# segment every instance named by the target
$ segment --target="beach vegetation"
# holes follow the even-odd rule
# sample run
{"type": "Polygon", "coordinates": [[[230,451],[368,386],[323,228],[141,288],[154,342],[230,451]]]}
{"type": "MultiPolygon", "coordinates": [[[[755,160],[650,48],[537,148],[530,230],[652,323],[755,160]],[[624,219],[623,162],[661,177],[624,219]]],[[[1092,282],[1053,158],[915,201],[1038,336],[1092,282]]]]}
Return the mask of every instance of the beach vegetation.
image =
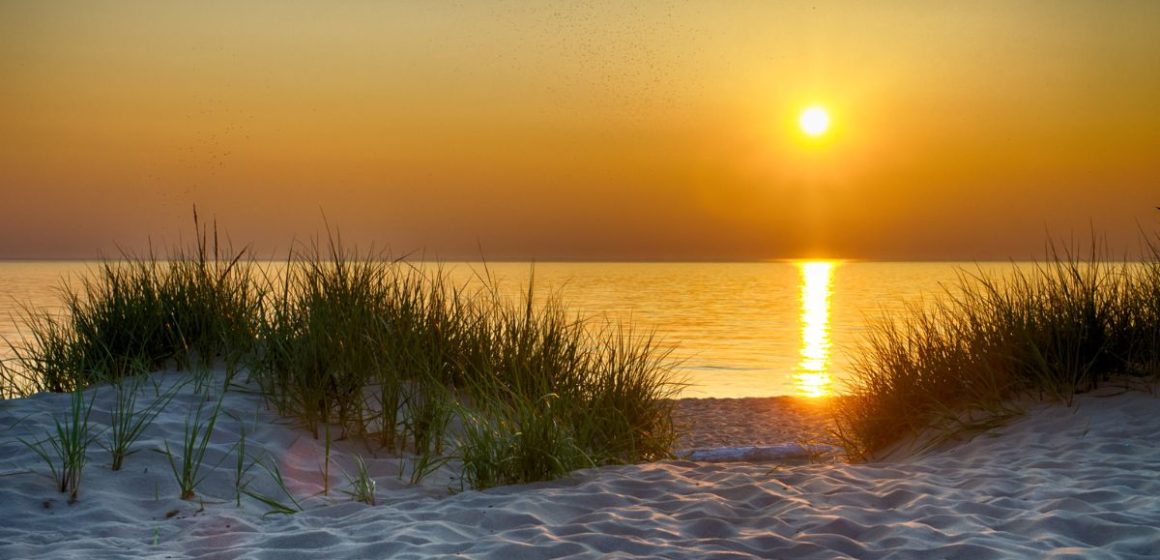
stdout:
{"type": "MultiPolygon", "coordinates": [[[[0,358],[0,402],[7,400],[25,398],[45,391],[43,377],[38,373],[23,366],[17,358],[10,357],[9,359],[0,358]]],[[[38,320],[41,314],[30,313],[26,310],[21,316],[26,326],[29,319],[38,320]]],[[[11,349],[21,347],[26,347],[0,336],[0,340],[11,349]]]]}
{"type": "Polygon", "coordinates": [[[347,477],[349,488],[342,491],[354,500],[372,506],[376,505],[376,481],[370,476],[368,467],[364,459],[361,456],[355,455],[355,473],[352,475],[348,474],[347,477]]]}
{"type": "Polygon", "coordinates": [[[963,270],[956,285],[947,287],[944,295],[925,305],[915,304],[905,316],[874,323],[854,365],[848,396],[838,400],[835,432],[852,458],[867,459],[907,437],[927,433],[930,444],[989,429],[1021,413],[1016,401],[1025,397],[1071,402],[1076,394],[1096,389],[1114,379],[1137,378],[1156,380],[1160,374],[1160,251],[1153,242],[1141,260],[1114,261],[1095,242],[1083,252],[1050,245],[1044,262],[1012,265],[1009,273],[1000,276],[963,270]]]}
{"type": "Polygon", "coordinates": [[[165,453],[181,492],[179,497],[184,500],[194,499],[196,489],[208,474],[204,467],[209,444],[222,409],[222,398],[220,398],[206,410],[206,401],[199,401],[196,407],[191,410],[185,421],[180,458],[176,457],[166,441],[165,446],[165,453]]]}
{"type": "Polygon", "coordinates": [[[550,394],[535,400],[511,394],[507,401],[494,401],[492,410],[474,414],[469,412],[464,429],[464,438],[459,447],[464,468],[463,481],[472,488],[482,489],[495,486],[558,478],[574,470],[595,466],[595,462],[580,446],[566,424],[562,422],[552,413],[551,406],[558,396],[550,394]]]}
{"type": "MultiPolygon", "coordinates": [[[[66,392],[84,388],[89,384],[86,379],[78,379],[87,366],[81,346],[85,344],[67,320],[50,312],[23,307],[17,319],[25,335],[24,339],[16,342],[5,340],[10,350],[11,358],[0,364],[3,380],[2,388],[5,398],[20,398],[47,391],[66,392]]],[[[67,300],[70,296],[66,293],[61,296],[67,300]]]]}
{"type": "Polygon", "coordinates": [[[248,488],[249,480],[246,476],[256,463],[247,463],[247,435],[244,423],[239,422],[239,438],[232,450],[235,457],[233,468],[233,475],[234,497],[236,507],[241,507],[241,497],[248,488]]]}
{"type": "Polygon", "coordinates": [[[139,410],[137,399],[144,386],[144,376],[135,376],[115,381],[115,396],[109,414],[108,436],[104,446],[111,454],[112,458],[111,470],[120,470],[126,457],[132,452],[131,446],[140,438],[144,431],[172,400],[185,383],[177,383],[163,394],[159,394],[150,404],[139,410]]]}
{"type": "Polygon", "coordinates": [[[265,515],[291,515],[305,510],[288,486],[276,462],[268,462],[260,460],[256,463],[264,469],[277,487],[289,502],[284,501],[274,497],[243,488],[242,493],[260,502],[269,508],[265,515]]]}
{"type": "MultiPolygon", "coordinates": [[[[30,343],[14,347],[15,369],[35,374],[37,391],[68,391],[168,367],[188,371],[198,389],[205,389],[210,369],[225,362],[230,377],[242,370],[275,410],[297,421],[317,439],[333,427],[338,439],[359,438],[393,452],[418,456],[410,479],[416,483],[454,458],[496,457],[488,460],[514,472],[495,477],[473,475],[473,480],[529,481],[554,477],[583,466],[649,461],[668,457],[675,437],[670,399],[679,389],[667,351],[649,337],[603,321],[569,316],[556,294],[538,295],[532,281],[519,296],[507,297],[485,267],[472,279],[456,284],[439,264],[415,264],[372,251],[363,253],[344,247],[339,234],[295,248],[281,267],[258,268],[244,251],[236,252],[219,242],[216,228],[201,227],[195,213],[196,247],[161,259],[152,255],[102,263],[75,288],[62,288],[65,314],[29,313],[30,343]],[[478,447],[463,452],[453,446],[471,442],[478,447]]],[[[195,411],[188,422],[182,454],[167,452],[184,496],[191,496],[221,399],[215,408],[195,411]]],[[[127,448],[156,409],[132,415],[134,403],[122,402],[117,438],[127,448]]],[[[329,490],[329,461],[323,465],[324,489],[329,490]]]]}
{"type": "Polygon", "coordinates": [[[334,441],[332,434],[331,425],[324,426],[323,453],[322,462],[319,469],[321,478],[322,494],[325,496],[330,494],[331,484],[331,470],[333,445],[334,441]]]}
{"type": "Polygon", "coordinates": [[[59,492],[69,492],[69,503],[73,503],[77,500],[84,467],[87,463],[87,449],[100,435],[94,432],[90,419],[94,401],[92,397],[86,400],[84,391],[78,389],[69,396],[69,408],[63,418],[54,418],[54,430],[44,441],[32,442],[22,439],[18,440],[32,451],[46,463],[59,492]]]}
{"type": "Polygon", "coordinates": [[[29,343],[10,343],[16,368],[34,381],[36,391],[66,392],[102,381],[111,381],[172,365],[181,370],[222,359],[233,365],[250,352],[261,310],[262,284],[252,281],[257,271],[244,250],[236,252],[220,241],[215,227],[201,226],[195,211],[194,223],[198,238],[191,252],[177,247],[163,260],[150,251],[144,258],[126,254],[119,260],[105,260],[75,283],[63,283],[60,288],[64,314],[27,310],[22,318],[28,334],[29,343]]]}
{"type": "Polygon", "coordinates": [[[344,250],[340,241],[332,237],[322,250],[317,242],[291,259],[277,289],[270,290],[270,312],[264,316],[251,372],[263,392],[279,412],[297,418],[318,438],[322,426],[340,425],[343,437],[365,437],[395,452],[411,452],[419,458],[411,480],[416,482],[452,455],[469,460],[463,468],[473,469],[472,461],[487,454],[471,450],[455,453],[447,447],[485,441],[481,429],[495,430],[491,452],[503,451],[501,467],[521,470],[510,479],[522,482],[554,477],[581,466],[654,460],[668,456],[674,437],[669,399],[677,389],[666,354],[650,337],[637,337],[630,329],[602,328],[580,318],[569,318],[555,295],[538,302],[532,283],[515,303],[504,296],[485,270],[474,285],[454,285],[440,267],[421,267],[376,255],[362,255],[344,250]],[[452,426],[473,431],[468,437],[452,438],[452,426]],[[552,445],[533,444],[533,437],[544,437],[552,445]]]}

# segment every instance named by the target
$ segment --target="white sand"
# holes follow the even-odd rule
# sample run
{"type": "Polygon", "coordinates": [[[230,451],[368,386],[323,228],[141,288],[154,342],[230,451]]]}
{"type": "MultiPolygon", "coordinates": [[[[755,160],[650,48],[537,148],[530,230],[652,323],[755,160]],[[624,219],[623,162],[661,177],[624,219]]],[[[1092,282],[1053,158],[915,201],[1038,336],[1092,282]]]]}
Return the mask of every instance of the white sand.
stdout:
{"type": "MultiPolygon", "coordinates": [[[[67,405],[67,395],[48,395],[0,403],[0,558],[380,558],[491,557],[507,559],[552,557],[787,558],[1160,558],[1160,399],[1142,393],[1080,398],[1076,407],[1042,406],[1006,427],[956,447],[890,463],[780,466],[774,464],[674,462],[587,470],[559,482],[448,494],[447,487],[458,488],[453,464],[415,488],[398,479],[399,459],[379,457],[348,441],[335,444],[329,496],[319,496],[323,446],[263,409],[254,395],[230,391],[224,403],[233,416],[220,419],[206,465],[211,469],[193,501],[183,501],[161,448],[179,446],[187,412],[201,397],[184,393],[150,427],[121,472],[110,471],[108,451],[92,447],[78,502],[71,505],[46,476],[47,466],[16,439],[40,439],[67,405]],[[270,509],[249,497],[234,505],[233,449],[243,425],[248,433],[247,458],[271,457],[306,510],[293,515],[263,515],[270,509]],[[355,453],[365,455],[378,483],[377,507],[351,501],[341,469],[351,470],[355,453]]],[[[268,473],[256,467],[247,475],[253,491],[281,498],[268,473]]],[[[692,403],[707,414],[761,405],[757,402],[707,401],[692,403]]],[[[112,390],[97,389],[93,423],[105,426],[112,390]]],[[[712,442],[713,425],[698,421],[696,430],[709,433],[686,440],[712,442]]],[[[724,444],[776,444],[735,434],[724,444]]],[[[718,418],[723,426],[753,422],[751,413],[744,418],[718,418]]]]}

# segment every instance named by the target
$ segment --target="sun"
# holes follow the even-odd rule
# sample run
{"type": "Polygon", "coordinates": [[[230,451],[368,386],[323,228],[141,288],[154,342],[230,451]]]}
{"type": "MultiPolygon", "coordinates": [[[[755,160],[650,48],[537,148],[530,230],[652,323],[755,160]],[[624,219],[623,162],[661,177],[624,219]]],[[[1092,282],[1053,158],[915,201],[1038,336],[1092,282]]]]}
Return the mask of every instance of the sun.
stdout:
{"type": "Polygon", "coordinates": [[[827,112],[822,107],[816,106],[811,106],[802,111],[799,117],[799,125],[802,131],[807,135],[813,137],[817,137],[823,135],[828,129],[830,125],[830,118],[827,112]]]}

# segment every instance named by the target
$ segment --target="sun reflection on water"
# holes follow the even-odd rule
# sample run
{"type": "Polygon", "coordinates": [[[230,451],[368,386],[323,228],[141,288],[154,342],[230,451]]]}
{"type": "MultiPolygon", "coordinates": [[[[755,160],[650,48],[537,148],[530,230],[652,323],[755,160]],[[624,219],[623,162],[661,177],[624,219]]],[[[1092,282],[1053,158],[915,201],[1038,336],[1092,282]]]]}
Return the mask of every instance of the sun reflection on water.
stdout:
{"type": "Polygon", "coordinates": [[[799,395],[813,397],[829,396],[832,392],[832,380],[829,370],[831,349],[830,307],[832,274],[836,263],[828,261],[804,261],[796,263],[801,275],[801,326],[802,342],[800,354],[800,360],[794,373],[794,379],[799,395]]]}

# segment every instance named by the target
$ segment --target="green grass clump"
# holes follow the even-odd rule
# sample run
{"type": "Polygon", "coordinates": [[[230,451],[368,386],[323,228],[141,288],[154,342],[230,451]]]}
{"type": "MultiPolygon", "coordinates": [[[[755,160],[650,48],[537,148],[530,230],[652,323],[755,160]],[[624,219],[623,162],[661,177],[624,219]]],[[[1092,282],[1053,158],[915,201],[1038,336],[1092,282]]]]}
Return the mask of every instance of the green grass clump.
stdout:
{"type": "Polygon", "coordinates": [[[1070,403],[1076,394],[1094,389],[1116,375],[1156,377],[1160,371],[1160,254],[1153,248],[1143,262],[1112,262],[1093,246],[1087,259],[1050,248],[1047,261],[1028,267],[1013,265],[1010,274],[1002,277],[962,272],[958,284],[930,306],[912,308],[907,318],[874,325],[856,364],[849,397],[840,400],[836,413],[838,435],[852,458],[865,459],[908,436],[933,427],[946,439],[960,433],[985,429],[1019,413],[1012,401],[1023,396],[1057,399],[1070,403]]]}
{"type": "MultiPolygon", "coordinates": [[[[284,268],[261,270],[239,253],[221,249],[216,233],[198,225],[198,240],[195,249],[162,260],[152,256],[103,263],[76,288],[64,287],[64,315],[26,312],[30,343],[14,349],[15,364],[0,364],[3,395],[42,391],[70,391],[171,365],[197,374],[224,360],[229,372],[243,365],[268,402],[282,414],[296,418],[316,439],[336,427],[340,438],[359,438],[377,443],[390,452],[414,453],[418,458],[411,479],[414,483],[455,457],[466,459],[465,470],[502,472],[471,477],[482,485],[550,479],[580,467],[666,458],[675,439],[670,400],[677,388],[666,353],[648,337],[569,316],[556,296],[538,302],[531,284],[518,302],[502,296],[496,282],[486,274],[456,286],[440,266],[420,266],[345,249],[337,236],[291,253],[284,268]],[[15,388],[22,375],[32,379],[31,388],[15,388]],[[466,437],[456,437],[456,426],[466,426],[466,437]]],[[[218,407],[204,419],[201,407],[190,417],[181,457],[168,453],[184,499],[192,496],[218,407]]],[[[115,428],[109,443],[116,467],[158,409],[137,410],[124,385],[112,418],[115,428]]],[[[238,473],[236,499],[245,491],[238,473]]],[[[322,471],[329,491],[329,464],[322,471]]]]}
{"type": "Polygon", "coordinates": [[[479,486],[551,479],[582,467],[656,460],[668,457],[676,434],[671,421],[671,398],[677,389],[665,351],[658,349],[650,337],[640,337],[625,328],[603,328],[581,319],[568,317],[560,300],[553,296],[536,306],[533,286],[529,286],[518,306],[505,301],[493,291],[491,297],[476,297],[483,310],[476,309],[467,346],[464,376],[468,381],[462,388],[473,405],[464,416],[464,438],[460,451],[465,467],[465,478],[479,486]],[[498,471],[498,478],[485,473],[498,471]]]}
{"type": "Polygon", "coordinates": [[[488,410],[476,413],[468,412],[459,453],[464,465],[464,481],[468,486],[479,489],[502,485],[558,478],[576,469],[595,466],[595,462],[579,444],[569,423],[562,421],[551,405],[558,397],[552,393],[536,400],[512,393],[506,399],[492,403],[488,410]]]}
{"type": "Polygon", "coordinates": [[[678,386],[671,380],[665,352],[656,348],[651,338],[635,336],[629,329],[598,329],[579,319],[568,320],[559,301],[552,299],[537,308],[530,304],[534,294],[530,288],[521,307],[505,306],[493,302],[498,310],[488,314],[494,321],[489,330],[491,351],[478,353],[483,358],[468,389],[478,407],[464,416],[464,439],[459,450],[465,465],[465,479],[475,487],[553,479],[578,468],[656,460],[668,457],[676,434],[671,419],[671,398],[678,386]]]}
{"type": "Polygon", "coordinates": [[[63,285],[61,291],[65,306],[64,315],[26,310],[24,320],[32,343],[12,346],[15,364],[7,369],[21,371],[36,391],[66,392],[102,381],[112,381],[172,364],[181,369],[222,359],[233,365],[250,352],[256,332],[263,297],[260,284],[253,281],[255,272],[252,263],[244,259],[245,252],[232,253],[219,244],[215,229],[211,240],[209,228],[200,228],[195,214],[195,228],[199,228],[197,245],[192,254],[178,249],[166,260],[155,256],[103,262],[75,286],[63,285]]]}
{"type": "Polygon", "coordinates": [[[499,476],[469,475],[478,485],[550,479],[580,467],[656,459],[668,456],[674,437],[669,398],[676,389],[665,354],[652,341],[621,330],[597,329],[587,321],[568,318],[556,297],[535,305],[531,285],[518,305],[501,296],[493,280],[484,276],[476,290],[452,285],[439,267],[423,269],[401,262],[343,252],[340,242],[332,240],[324,255],[316,244],[290,261],[263,321],[252,373],[278,411],[297,418],[318,438],[324,426],[341,425],[344,437],[366,437],[393,451],[410,451],[420,456],[413,482],[452,454],[465,460],[465,471],[507,469],[499,476]],[[465,437],[451,438],[450,425],[464,425],[465,437]]]}
{"type": "Polygon", "coordinates": [[[403,381],[414,381],[426,367],[414,367],[418,361],[441,363],[436,344],[416,340],[416,331],[422,327],[438,329],[439,318],[430,316],[418,271],[389,261],[362,259],[343,251],[335,240],[328,259],[315,247],[289,263],[273,293],[260,328],[259,346],[251,370],[266,395],[281,413],[296,417],[318,438],[320,426],[333,423],[343,427],[344,435],[365,435],[373,431],[385,446],[398,448],[399,411],[403,408],[406,388],[403,381]],[[370,406],[377,397],[377,406],[370,406]]]}
{"type": "Polygon", "coordinates": [[[354,500],[372,506],[376,505],[376,481],[369,475],[369,470],[364,460],[361,456],[355,456],[355,475],[347,475],[349,489],[342,491],[354,500]]]}

